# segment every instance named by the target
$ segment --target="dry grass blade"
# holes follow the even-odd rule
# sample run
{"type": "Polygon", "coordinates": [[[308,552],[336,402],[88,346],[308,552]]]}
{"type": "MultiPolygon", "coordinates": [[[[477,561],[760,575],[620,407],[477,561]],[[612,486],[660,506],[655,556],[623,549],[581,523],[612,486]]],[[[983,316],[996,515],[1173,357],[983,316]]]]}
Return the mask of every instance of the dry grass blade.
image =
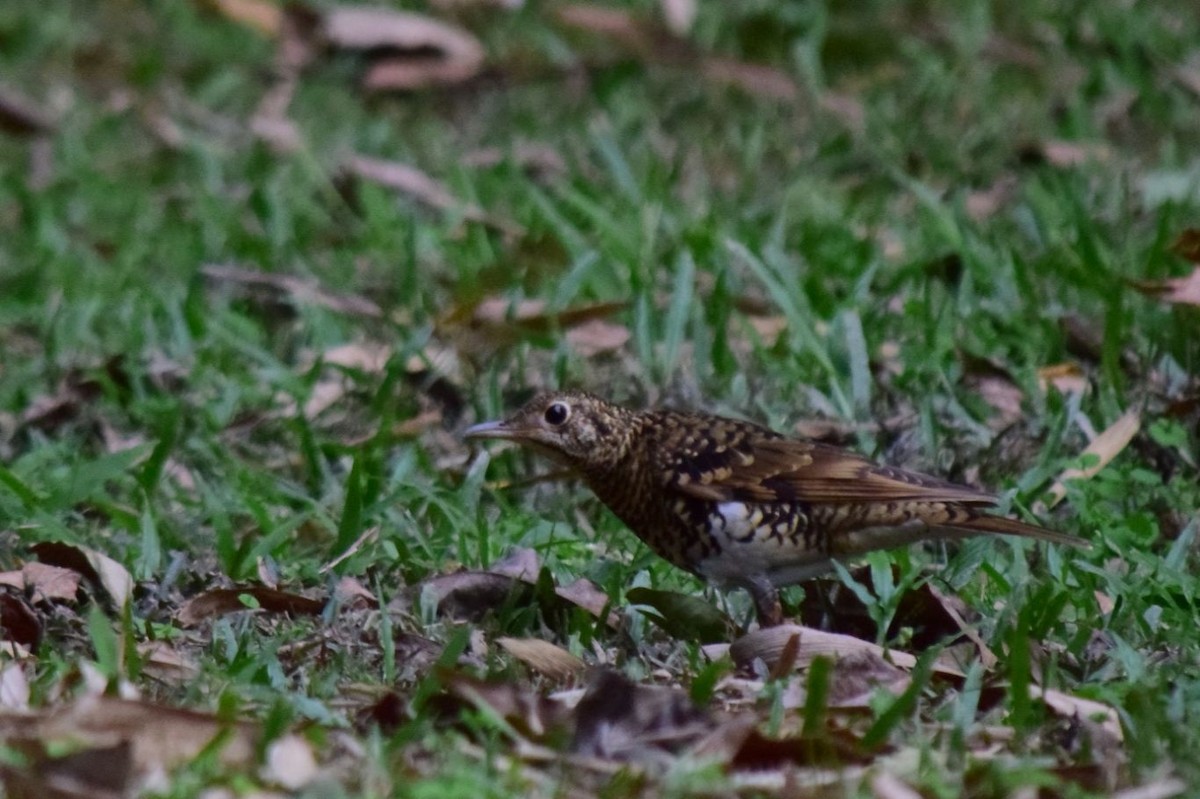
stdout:
{"type": "Polygon", "coordinates": [[[1045,503],[1047,507],[1053,507],[1066,496],[1066,481],[1074,479],[1087,479],[1097,474],[1125,448],[1140,429],[1141,411],[1135,408],[1126,412],[1098,436],[1082,453],[1082,457],[1095,456],[1098,460],[1086,466],[1069,468],[1063,471],[1050,489],[1045,503]]]}
{"type": "Polygon", "coordinates": [[[279,4],[265,0],[202,0],[201,5],[209,7],[229,19],[248,26],[267,36],[273,36],[279,33],[284,12],[279,4]]]}

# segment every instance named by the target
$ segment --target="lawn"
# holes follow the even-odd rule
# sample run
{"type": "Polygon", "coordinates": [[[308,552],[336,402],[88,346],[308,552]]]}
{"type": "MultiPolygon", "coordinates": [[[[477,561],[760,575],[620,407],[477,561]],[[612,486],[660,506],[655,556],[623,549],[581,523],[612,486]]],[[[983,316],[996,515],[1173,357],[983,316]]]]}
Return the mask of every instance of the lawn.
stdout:
{"type": "Polygon", "coordinates": [[[14,797],[865,795],[882,797],[1200,795],[1200,50],[1200,18],[1190,2],[596,3],[436,0],[384,14],[330,2],[282,9],[265,0],[192,0],[170,3],[4,0],[0,19],[0,795],[14,797]],[[882,461],[996,491],[1005,512],[1087,539],[1087,550],[998,538],[877,553],[784,595],[800,636],[754,632],[746,596],[719,593],[658,558],[582,487],[516,447],[466,445],[460,433],[552,387],[584,388],[628,405],[699,408],[842,445],[882,461]]]}

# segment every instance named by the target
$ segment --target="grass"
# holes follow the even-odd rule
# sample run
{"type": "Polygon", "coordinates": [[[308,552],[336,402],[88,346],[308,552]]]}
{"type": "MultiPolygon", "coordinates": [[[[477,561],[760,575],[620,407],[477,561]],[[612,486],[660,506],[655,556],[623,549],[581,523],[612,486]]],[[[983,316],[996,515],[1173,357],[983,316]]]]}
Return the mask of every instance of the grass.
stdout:
{"type": "MultiPolygon", "coordinates": [[[[1000,664],[948,696],[915,690],[877,713],[871,736],[910,743],[924,755],[904,776],[926,795],[998,795],[1060,779],[1047,760],[1061,722],[1013,691],[977,711],[978,692],[1038,680],[1116,707],[1125,732],[1126,784],[1175,773],[1195,785],[1200,705],[1196,507],[1200,507],[1195,414],[1170,403],[1196,396],[1200,326],[1195,308],[1165,306],[1130,289],[1130,281],[1179,276],[1188,268],[1168,247],[1200,211],[1196,78],[1200,27],[1187,3],[1091,5],[1035,0],[1002,7],[985,4],[702,4],[689,40],[696,51],[769,64],[796,81],[795,101],[760,96],[699,77],[695,66],[641,56],[556,21],[553,3],[462,15],[490,52],[491,73],[465,86],[394,96],[363,96],[354,57],[322,57],[305,73],[290,111],[306,146],[283,156],[252,136],[247,123],[271,78],[273,42],[194,4],[5,2],[0,10],[0,75],[55,115],[49,177],[31,181],[32,139],[0,139],[0,570],[20,568],[35,541],[71,541],[108,554],[140,581],[128,616],[102,601],[46,608],[46,634],[29,668],[34,708],[60,702],[86,662],[166,703],[240,716],[327,742],[351,729],[358,753],[336,752],[328,796],[506,796],[527,792],[527,776],[504,759],[513,742],[484,719],[469,736],[418,710],[392,733],[357,728],[354,692],[437,690],[391,649],[406,634],[464,651],[457,626],[417,603],[409,614],[376,614],[364,625],[238,613],[186,632],[171,620],[180,603],[211,585],[275,575],[283,586],[318,590],[353,575],[386,605],[438,573],[488,566],[518,546],[533,547],[559,584],[585,575],[607,592],[629,627],[619,636],[577,610],[558,628],[535,608],[510,605],[481,624],[484,635],[547,636],[587,659],[604,650],[637,679],[664,665],[685,685],[705,667],[695,647],[665,638],[623,599],[632,586],[701,592],[701,585],[656,559],[593,499],[572,488],[495,491],[486,482],[527,477],[538,465],[516,452],[472,457],[455,436],[467,421],[498,416],[541,386],[582,385],[630,402],[671,402],[751,417],[781,429],[817,415],[858,423],[848,443],[885,460],[990,485],[1023,515],[1098,432],[1131,407],[1143,408],[1143,432],[1094,479],[1074,483],[1045,521],[1091,540],[1090,552],[1043,551],[1020,542],[974,542],[871,559],[876,595],[928,575],[967,603],[1000,664]],[[615,300],[631,339],[618,353],[583,358],[557,329],[470,330],[452,313],[495,296],[544,299],[553,311],[615,300]],[[411,163],[443,181],[455,195],[521,227],[517,236],[426,209],[370,182],[342,187],[332,178],[349,151],[411,163]],[[378,304],[378,319],[205,280],[206,263],[298,276],[378,304]],[[467,152],[541,142],[564,159],[563,175],[543,181],[512,164],[468,167],[467,152]],[[179,685],[151,680],[125,650],[147,640],[168,640],[196,660],[198,676],[179,685]],[[1024,399],[1007,425],[977,386],[982,361],[1001,371],[1024,399]],[[972,757],[963,740],[987,723],[1011,725],[1018,741],[996,762],[972,757]],[[384,368],[321,367],[319,356],[351,341],[389,348],[384,368]],[[1038,369],[1066,361],[1080,366],[1089,390],[1075,397],[1040,389],[1038,369]],[[334,369],[345,392],[315,419],[280,411],[313,398],[334,369]],[[777,337],[752,326],[752,317],[779,319],[777,337]],[[57,415],[29,411],[49,397],[65,403],[57,415]],[[430,410],[440,420],[406,430],[402,424],[430,410]],[[957,744],[936,733],[938,719],[955,725],[957,744]],[[1001,202],[971,213],[992,189],[1001,202]]],[[[190,797],[203,785],[253,786],[255,771],[233,776],[200,760],[161,792],[190,797]]],[[[665,791],[719,790],[725,776],[678,767],[659,786],[665,791]]],[[[471,649],[477,674],[516,677],[523,670],[495,650],[471,649]]],[[[608,784],[613,796],[652,790],[627,775],[608,784]]]]}

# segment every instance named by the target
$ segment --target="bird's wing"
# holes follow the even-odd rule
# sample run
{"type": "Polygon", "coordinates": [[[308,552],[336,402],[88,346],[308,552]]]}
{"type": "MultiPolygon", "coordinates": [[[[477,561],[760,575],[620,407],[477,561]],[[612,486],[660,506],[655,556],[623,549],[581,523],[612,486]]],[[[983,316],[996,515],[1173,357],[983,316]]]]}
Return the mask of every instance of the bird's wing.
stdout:
{"type": "Polygon", "coordinates": [[[682,424],[666,425],[655,448],[654,465],[665,487],[693,497],[714,501],[844,503],[917,501],[926,502],[948,502],[980,506],[995,504],[991,495],[921,474],[874,463],[860,455],[832,446],[784,437],[769,430],[747,423],[722,419],[699,424],[685,417],[682,424]]]}

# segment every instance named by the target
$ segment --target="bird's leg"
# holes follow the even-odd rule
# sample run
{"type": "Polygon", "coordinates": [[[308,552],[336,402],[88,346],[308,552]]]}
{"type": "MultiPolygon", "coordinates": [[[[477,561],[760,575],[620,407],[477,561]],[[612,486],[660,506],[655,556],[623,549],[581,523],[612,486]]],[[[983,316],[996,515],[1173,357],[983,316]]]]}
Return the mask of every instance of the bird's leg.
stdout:
{"type": "Polygon", "coordinates": [[[746,589],[752,597],[760,627],[769,627],[778,626],[784,623],[783,611],[778,590],[767,577],[760,575],[750,579],[744,584],[746,589]]]}

